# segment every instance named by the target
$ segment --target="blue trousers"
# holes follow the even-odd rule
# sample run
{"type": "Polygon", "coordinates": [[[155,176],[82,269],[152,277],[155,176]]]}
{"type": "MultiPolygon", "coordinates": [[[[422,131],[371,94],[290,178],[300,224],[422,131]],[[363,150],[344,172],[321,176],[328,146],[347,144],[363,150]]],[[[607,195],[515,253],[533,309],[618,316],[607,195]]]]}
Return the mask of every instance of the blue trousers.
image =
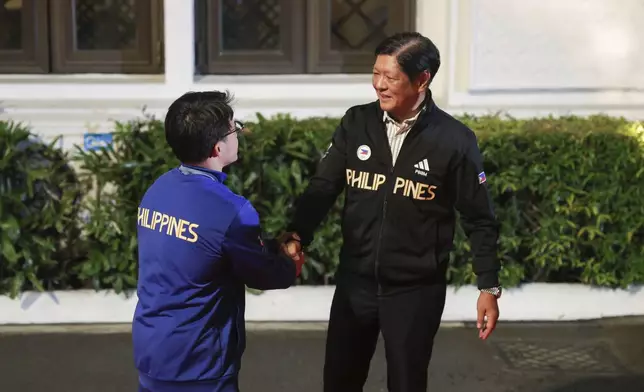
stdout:
{"type": "Polygon", "coordinates": [[[144,385],[139,379],[138,392],[240,392],[237,377],[228,377],[220,380],[204,383],[168,383],[164,382],[154,383],[157,385],[144,385]]]}

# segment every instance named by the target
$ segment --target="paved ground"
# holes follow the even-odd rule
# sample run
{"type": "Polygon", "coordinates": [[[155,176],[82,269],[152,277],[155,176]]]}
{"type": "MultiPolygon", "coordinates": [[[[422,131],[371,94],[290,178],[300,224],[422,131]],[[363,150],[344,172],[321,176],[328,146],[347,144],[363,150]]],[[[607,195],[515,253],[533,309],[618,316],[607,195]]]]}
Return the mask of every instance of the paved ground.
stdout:
{"type": "MultiPolygon", "coordinates": [[[[608,325],[584,324],[528,325],[501,324],[490,342],[480,342],[475,331],[472,327],[447,327],[440,330],[430,371],[430,391],[525,392],[644,392],[644,322],[620,322],[608,325]]],[[[0,392],[83,392],[136,391],[136,376],[132,366],[130,337],[126,330],[110,327],[84,334],[74,328],[55,328],[33,331],[24,327],[0,327],[0,392]]],[[[243,391],[279,392],[321,392],[321,375],[324,341],[324,330],[251,330],[249,334],[248,350],[245,358],[242,383],[243,391]]],[[[382,343],[375,356],[365,391],[386,391],[382,343]]]]}

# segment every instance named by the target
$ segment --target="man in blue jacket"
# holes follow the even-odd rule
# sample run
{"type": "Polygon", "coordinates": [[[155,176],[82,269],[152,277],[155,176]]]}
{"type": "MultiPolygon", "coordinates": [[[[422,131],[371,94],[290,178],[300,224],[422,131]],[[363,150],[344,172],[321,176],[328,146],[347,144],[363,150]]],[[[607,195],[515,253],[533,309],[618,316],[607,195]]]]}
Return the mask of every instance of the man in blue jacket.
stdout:
{"type": "Polygon", "coordinates": [[[188,92],[170,106],[165,119],[166,140],[181,164],[158,178],[146,192],[138,209],[138,243],[139,261],[138,300],[133,321],[134,360],[139,373],[139,392],[196,391],[221,392],[238,391],[238,376],[242,354],[245,349],[245,286],[263,290],[289,288],[299,274],[304,258],[301,253],[290,258],[275,240],[262,240],[258,214],[249,201],[228,189],[224,183],[223,168],[237,160],[238,134],[244,126],[235,120],[228,93],[216,92],[188,92]]]}

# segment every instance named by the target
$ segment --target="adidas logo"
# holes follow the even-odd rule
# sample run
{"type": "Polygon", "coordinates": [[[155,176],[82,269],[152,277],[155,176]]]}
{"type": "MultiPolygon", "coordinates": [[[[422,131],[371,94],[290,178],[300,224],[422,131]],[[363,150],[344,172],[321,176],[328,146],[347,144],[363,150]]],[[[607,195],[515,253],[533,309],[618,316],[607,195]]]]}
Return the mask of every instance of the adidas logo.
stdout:
{"type": "Polygon", "coordinates": [[[427,159],[422,159],[424,160],[420,161],[414,165],[415,170],[415,174],[416,173],[423,176],[427,176],[429,169],[430,171],[427,159]]]}

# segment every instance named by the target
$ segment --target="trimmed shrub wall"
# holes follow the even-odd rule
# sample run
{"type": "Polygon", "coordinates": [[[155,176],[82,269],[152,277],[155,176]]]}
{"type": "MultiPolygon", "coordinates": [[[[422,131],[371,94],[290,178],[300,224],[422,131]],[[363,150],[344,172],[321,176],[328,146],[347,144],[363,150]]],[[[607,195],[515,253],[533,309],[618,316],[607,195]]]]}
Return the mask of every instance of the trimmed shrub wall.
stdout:
{"type": "MultiPolygon", "coordinates": [[[[465,116],[458,118],[477,132],[488,181],[502,226],[499,255],[503,262],[502,283],[508,287],[524,282],[573,282],[612,287],[644,282],[644,130],[641,123],[606,116],[549,118],[521,120],[496,116],[479,117],[465,116]]],[[[63,153],[54,143],[44,144],[20,124],[0,123],[0,293],[14,295],[21,291],[86,288],[123,290],[135,288],[137,277],[136,210],[139,201],[148,186],[160,175],[178,164],[165,141],[162,122],[158,119],[143,117],[127,123],[115,123],[112,146],[98,151],[84,151],[81,147],[63,153]],[[72,162],[79,170],[69,169],[72,162]]],[[[259,116],[256,122],[247,124],[251,131],[240,139],[240,160],[228,170],[228,186],[252,201],[260,214],[266,234],[278,235],[286,225],[288,211],[305,187],[327,145],[339,118],[314,118],[298,120],[282,115],[270,119],[259,116]]],[[[299,284],[312,285],[332,284],[341,242],[339,226],[342,196],[318,231],[299,284]]],[[[449,273],[450,282],[457,285],[474,283],[468,244],[459,225],[449,273]]]]}

